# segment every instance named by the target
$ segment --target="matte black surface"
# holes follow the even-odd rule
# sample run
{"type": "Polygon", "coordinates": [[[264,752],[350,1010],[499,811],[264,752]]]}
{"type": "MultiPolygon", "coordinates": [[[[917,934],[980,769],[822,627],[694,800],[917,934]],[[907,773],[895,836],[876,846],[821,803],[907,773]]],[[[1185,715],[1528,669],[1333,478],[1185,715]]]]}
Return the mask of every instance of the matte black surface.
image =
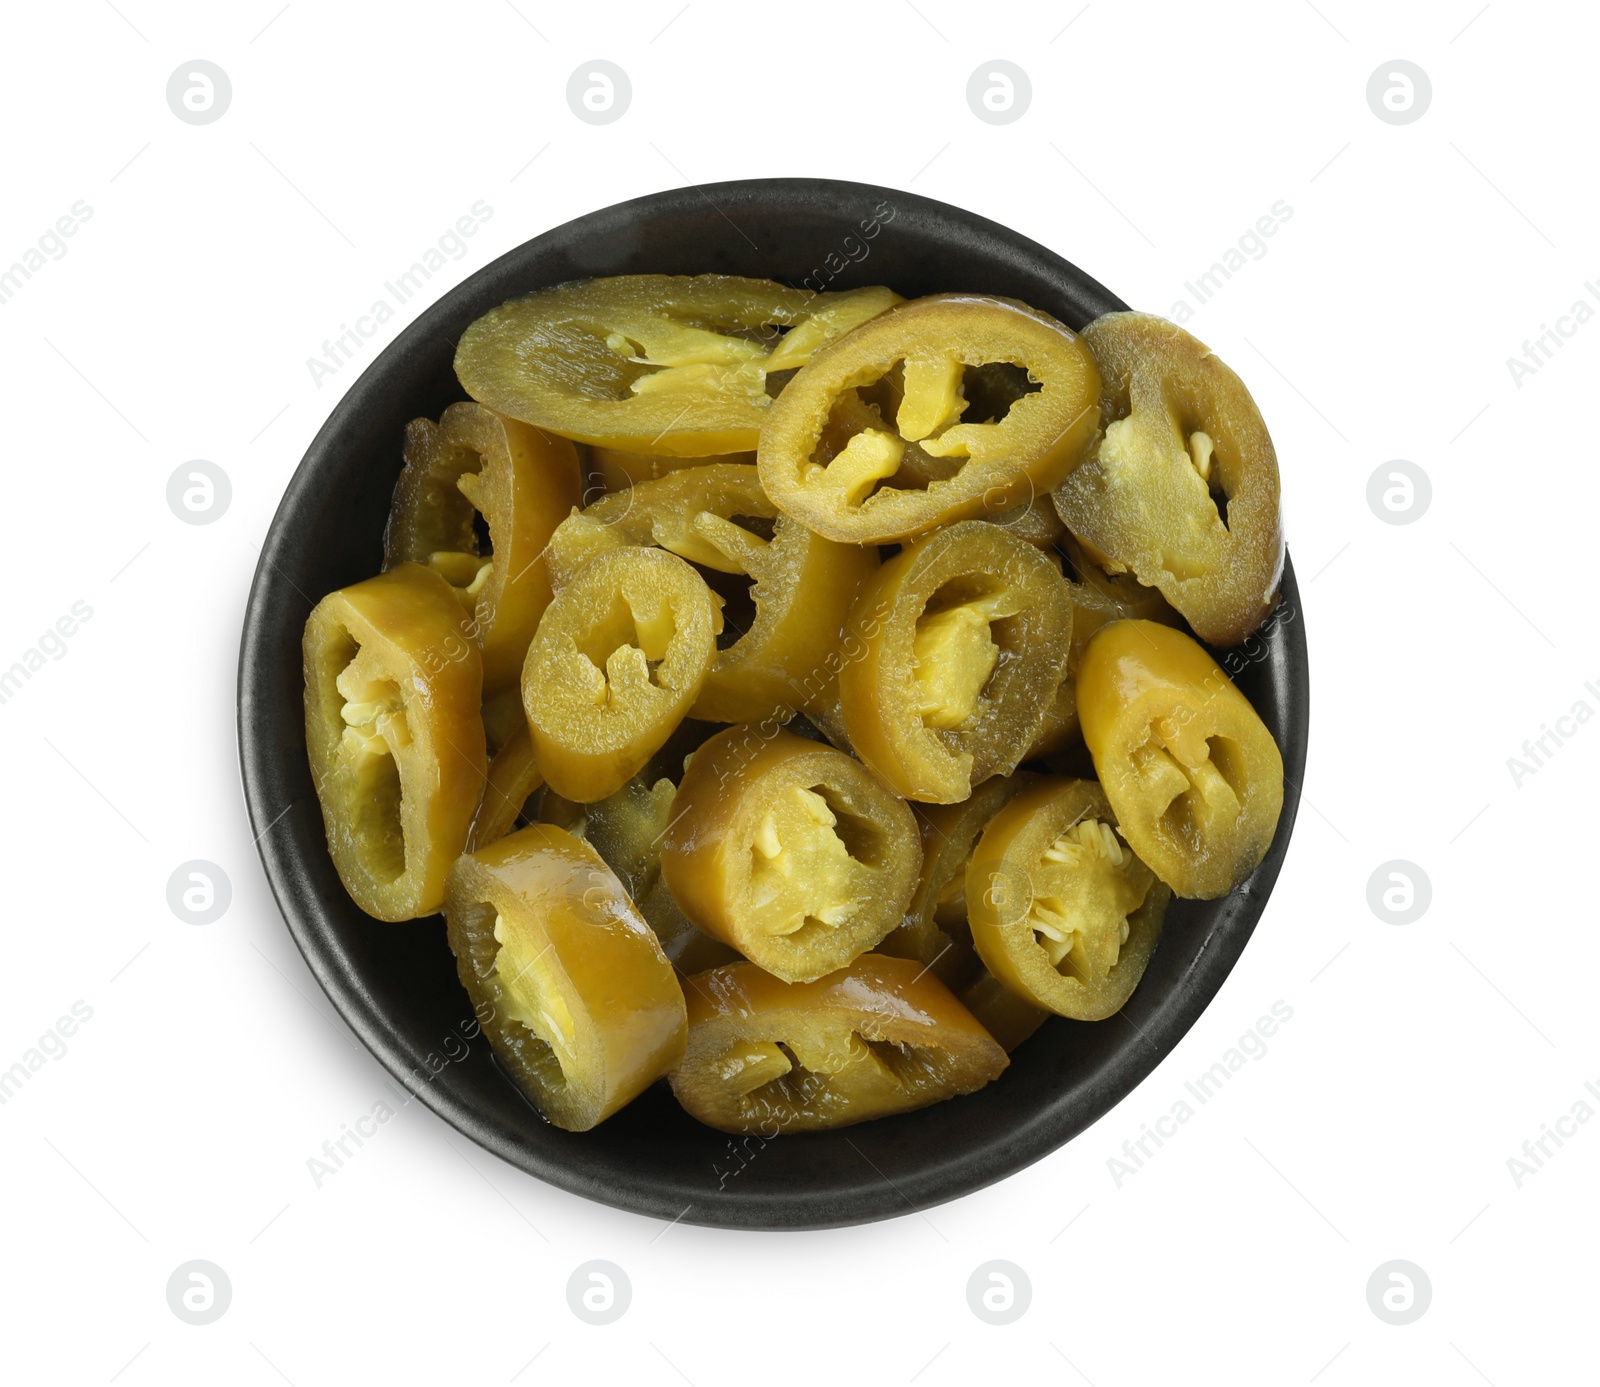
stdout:
{"type": "Polygon", "coordinates": [[[499,1072],[482,1037],[457,1061],[473,1012],[457,977],[440,918],[390,925],[368,919],[344,893],[327,852],[304,747],[300,634],[314,599],[376,573],[405,422],[465,397],[451,370],[456,340],[471,321],[507,297],[594,274],[720,272],[773,277],[822,291],[882,282],[909,296],[960,289],[1018,297],[1075,327],[1125,304],[1048,249],[967,211],[885,188],[819,180],[768,179],[675,190],[607,208],[539,236],[489,265],[432,307],[373,362],[336,407],[291,481],[266,540],[245,615],[237,690],[244,791],[268,879],[295,941],[333,1004],[385,1067],[453,1126],[515,1166],[576,1194],[651,1216],[732,1228],[815,1228],[871,1221],[946,1201],[1014,1173],[1067,1141],[1131,1092],[1199,1017],[1247,943],[1279,871],[1295,821],[1307,739],[1309,673],[1293,569],[1285,572],[1282,615],[1235,677],[1282,747],[1287,775],[1282,820],[1268,857],[1245,885],[1221,902],[1175,901],[1147,975],[1121,1015],[1096,1025],[1053,1019],[1017,1053],[1006,1075],[975,1095],[838,1133],[780,1136],[738,1162],[728,1138],[689,1119],[661,1083],[592,1133],[570,1135],[548,1125],[499,1072]]]}

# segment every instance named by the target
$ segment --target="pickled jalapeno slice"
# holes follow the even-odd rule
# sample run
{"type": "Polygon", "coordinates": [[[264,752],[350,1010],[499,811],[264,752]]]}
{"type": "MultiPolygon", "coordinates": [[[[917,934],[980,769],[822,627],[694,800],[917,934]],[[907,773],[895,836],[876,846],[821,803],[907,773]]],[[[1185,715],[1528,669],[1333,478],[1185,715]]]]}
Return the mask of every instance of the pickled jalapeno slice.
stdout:
{"type": "Polygon", "coordinates": [[[432,568],[449,582],[473,620],[483,659],[485,686],[491,691],[514,687],[539,619],[552,594],[543,554],[554,530],[580,498],[578,464],[573,444],[468,401],[447,407],[437,424],[423,418],[407,425],[404,458],[385,535],[385,568],[410,561],[432,568]],[[476,517],[481,514],[487,530],[487,545],[476,536],[476,517]]]}
{"type": "Polygon", "coordinates": [[[763,280],[720,275],[680,276],[630,275],[573,282],[509,301],[481,316],[463,334],[455,356],[456,375],[471,396],[506,415],[587,444],[633,453],[697,457],[753,450],[770,401],[768,375],[802,366],[819,347],[900,300],[882,286],[818,295],[763,280]]]}
{"type": "Polygon", "coordinates": [[[1008,511],[1054,489],[1078,463],[1098,426],[1100,379],[1087,345],[1055,319],[1014,301],[973,295],[937,295],[906,303],[863,324],[819,353],[799,370],[767,412],[756,456],[763,486],[777,507],[831,540],[873,544],[904,540],[958,520],[1008,511]],[[969,371],[998,363],[1020,369],[1030,388],[992,417],[994,406],[969,403],[966,392],[969,371]]]}
{"type": "Polygon", "coordinates": [[[1055,503],[1068,528],[1110,569],[1131,572],[1141,583],[1158,588],[1203,640],[1220,648],[1238,644],[1261,624],[1276,602],[1285,559],[1275,450],[1258,408],[1243,382],[1202,343],[1177,325],[1147,313],[1113,313],[1093,321],[1083,331],[1103,377],[1104,433],[1090,456],[1055,492],[1055,503]]]}
{"type": "Polygon", "coordinates": [[[680,1062],[686,1035],[684,998],[670,964],[619,882],[592,847],[560,829],[536,823],[459,859],[450,874],[445,906],[447,933],[459,974],[491,1045],[519,1086],[552,1124],[570,1131],[589,1131],[680,1062]]]}
{"type": "MultiPolygon", "coordinates": [[[[722,464],[755,465],[754,451],[702,457],[681,457],[656,453],[640,453],[590,446],[586,450],[586,474],[591,487],[606,493],[619,492],[639,483],[656,480],[669,473],[691,467],[722,464]]],[[[596,492],[586,493],[585,505],[596,499],[596,492]]]]}
{"type": "Polygon", "coordinates": [[[984,968],[957,994],[962,1003],[1009,1055],[1036,1032],[1052,1012],[1020,997],[1002,984],[984,968]]]}
{"type": "Polygon", "coordinates": [[[626,548],[598,555],[559,593],[542,618],[522,674],[522,694],[538,767],[552,789],[569,799],[587,803],[608,796],[639,771],[685,717],[701,689],[716,652],[716,635],[721,629],[720,606],[698,573],[686,562],[660,549],[626,548]]]}
{"type": "Polygon", "coordinates": [[[933,803],[957,803],[990,775],[1009,773],[1027,754],[1059,689],[1069,656],[1073,612],[1064,580],[1048,558],[1035,547],[986,522],[968,520],[913,542],[882,566],[857,597],[856,612],[884,612],[865,644],[864,656],[845,665],[839,677],[842,714],[851,745],[862,759],[905,798],[933,803]]]}
{"type": "Polygon", "coordinates": [[[808,983],[785,983],[750,963],[738,963],[697,975],[687,988],[689,1033],[685,1057],[670,1077],[675,1096],[692,1117],[719,1130],[772,1137],[781,1133],[828,1130],[918,1108],[978,1089],[1001,1074],[1008,1062],[1006,1054],[938,980],[915,961],[866,954],[844,969],[808,983]]]}
{"type": "Polygon", "coordinates": [[[784,981],[810,981],[847,965],[898,925],[916,882],[921,853],[915,821],[908,806],[854,759],[831,747],[770,727],[739,725],[713,737],[694,754],[675,797],[660,860],[669,888],[691,921],[784,981]]]}
{"type": "Polygon", "coordinates": [[[481,707],[482,661],[467,619],[445,579],[418,565],[408,564],[328,595],[310,613],[303,638],[307,750],[333,862],[348,893],[368,915],[395,922],[434,913],[443,899],[445,875],[464,845],[485,780],[486,759],[481,707]]]}
{"type": "Polygon", "coordinates": [[[1089,643],[1076,685],[1084,738],[1129,845],[1179,896],[1212,899],[1226,895],[1262,862],[1275,834],[1283,802],[1283,761],[1275,741],[1257,713],[1203,647],[1182,632],[1147,621],[1117,621],[1102,628],[1089,643]]]}
{"type": "Polygon", "coordinates": [[[1093,781],[1050,777],[1021,792],[991,820],[971,858],[966,877],[968,916],[975,948],[988,970],[1001,984],[1032,1005],[1079,1020],[1099,1020],[1118,1012],[1135,989],[1156,946],[1170,892],[1124,842],[1105,792],[1093,781]]]}

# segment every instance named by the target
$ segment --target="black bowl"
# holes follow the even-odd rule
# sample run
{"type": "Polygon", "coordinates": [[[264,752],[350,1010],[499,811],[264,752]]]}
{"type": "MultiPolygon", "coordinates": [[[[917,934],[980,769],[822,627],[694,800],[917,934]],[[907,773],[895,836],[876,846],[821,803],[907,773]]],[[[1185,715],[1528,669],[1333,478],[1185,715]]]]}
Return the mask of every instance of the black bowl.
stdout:
{"type": "Polygon", "coordinates": [[[908,296],[963,289],[1020,298],[1075,327],[1126,304],[1053,252],[975,214],[905,193],[866,185],[807,179],[760,179],[659,193],[592,213],[519,246],[444,296],[374,361],[335,408],[292,479],[264,544],[243,625],[238,688],[242,779],[266,874],[295,941],[333,1004],[391,1074],[461,1132],[522,1170],[582,1196],[653,1217],[740,1228],[816,1228],[872,1221],[946,1201],[1015,1172],[1063,1144],[1129,1094],[1194,1023],[1236,962],[1267,902],[1295,821],[1307,739],[1309,671],[1293,569],[1286,571],[1279,619],[1226,661],[1284,752],[1287,794],[1276,840],[1246,884],[1219,902],[1175,901],[1160,945],[1137,992],[1119,1016],[1096,1025],[1053,1019],[1017,1053],[1005,1076],[973,1096],[838,1132],[735,1143],[686,1116],[662,1082],[590,1134],[568,1134],[547,1124],[503,1075],[476,1028],[438,917],[396,925],[372,921],[351,902],[333,869],[305,756],[299,648],[302,626],[315,599],[379,570],[382,531],[400,461],[404,423],[465,397],[451,369],[455,344],[468,323],[504,300],[548,285],[597,274],[718,272],[774,278],[822,291],[881,282],[908,296]]]}

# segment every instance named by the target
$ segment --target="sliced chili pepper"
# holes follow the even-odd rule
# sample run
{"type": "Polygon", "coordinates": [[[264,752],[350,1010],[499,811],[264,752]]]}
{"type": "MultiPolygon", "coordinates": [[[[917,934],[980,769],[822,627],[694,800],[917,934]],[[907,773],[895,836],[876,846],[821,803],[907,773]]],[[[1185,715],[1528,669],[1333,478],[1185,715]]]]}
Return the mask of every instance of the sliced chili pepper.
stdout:
{"type": "Polygon", "coordinates": [[[1085,740],[1127,842],[1179,896],[1213,899],[1227,894],[1259,865],[1274,837],[1283,801],[1283,762],[1274,738],[1250,704],[1201,645],[1182,632],[1147,621],[1117,621],[1102,628],[1089,643],[1077,680],[1078,702],[1085,740]]]}
{"type": "Polygon", "coordinates": [[[993,977],[1028,1003],[1079,1020],[1101,1020],[1120,1010],[1140,980],[1157,942],[1170,893],[1118,835],[1116,818],[1102,788],[1093,781],[1051,778],[1026,789],[995,815],[974,850],[966,877],[968,917],[976,950],[993,977]]]}
{"type": "Polygon", "coordinates": [[[752,450],[769,403],[768,374],[800,367],[823,345],[900,300],[882,286],[815,295],[769,281],[717,275],[686,277],[631,275],[569,283],[502,304],[471,324],[458,345],[454,369],[469,394],[503,413],[591,445],[635,453],[696,457],[752,450]]]}
{"type": "Polygon", "coordinates": [[[685,1001],[670,964],[619,882],[592,847],[557,828],[537,823],[460,858],[451,872],[445,908],[448,940],[457,960],[458,973],[495,1052],[518,1085],[554,1125],[570,1131],[590,1130],[675,1066],[683,1055],[686,1032],[685,1001]]]}
{"type": "Polygon", "coordinates": [[[694,754],[673,802],[671,824],[661,850],[661,867],[673,895],[696,925],[785,981],[808,981],[839,969],[876,944],[898,924],[914,888],[920,861],[919,839],[911,809],[855,760],[832,748],[771,726],[734,726],[712,738],[694,754]]]}
{"type": "Polygon", "coordinates": [[[720,1130],[773,1137],[780,1133],[828,1130],[918,1108],[978,1089],[1005,1070],[1007,1055],[939,981],[914,961],[866,954],[842,970],[810,983],[783,983],[750,963],[737,963],[696,976],[687,990],[690,1029],[685,1057],[669,1078],[678,1101],[695,1119],[720,1130]]]}
{"type": "Polygon", "coordinates": [[[424,418],[408,423],[400,474],[385,535],[385,569],[409,561],[432,567],[455,588],[464,607],[473,615],[483,658],[485,685],[491,691],[514,686],[539,619],[552,594],[543,553],[554,530],[580,498],[578,461],[572,444],[468,401],[447,407],[437,425],[424,418]],[[487,524],[489,545],[483,549],[473,529],[478,512],[487,524]]]}
{"type": "Polygon", "coordinates": [[[627,545],[654,544],[714,572],[751,579],[749,624],[717,656],[692,713],[697,718],[721,722],[758,720],[781,706],[807,707],[836,700],[837,653],[854,598],[879,563],[875,549],[829,542],[777,512],[762,491],[754,466],[720,463],[678,471],[607,496],[561,523],[551,542],[550,564],[559,588],[598,552],[627,545]]]}
{"type": "Polygon", "coordinates": [[[841,707],[849,738],[858,756],[906,798],[937,803],[956,803],[990,775],[1009,773],[1027,753],[1060,686],[1069,656],[1072,610],[1066,585],[1051,561],[1037,549],[994,525],[968,520],[915,541],[882,566],[857,599],[855,612],[886,612],[859,659],[846,664],[840,674],[841,707]]]}
{"type": "Polygon", "coordinates": [[[356,905],[379,920],[400,921],[437,911],[450,865],[462,849],[486,778],[484,735],[480,716],[482,661],[465,615],[445,579],[420,566],[407,564],[326,596],[310,613],[303,636],[307,751],[334,865],[356,905]]]}
{"type": "Polygon", "coordinates": [[[858,327],[816,355],[787,385],[762,422],[758,459],[762,483],[776,506],[826,537],[856,544],[905,540],[960,519],[999,514],[1054,489],[1076,465],[1097,429],[1100,380],[1088,347],[1056,320],[1014,301],[970,295],[938,295],[907,303],[858,327]],[[1003,362],[1022,369],[1039,388],[1014,400],[1002,418],[970,418],[964,380],[968,369],[1003,362]]]}
{"type": "Polygon", "coordinates": [[[1234,646],[1256,629],[1275,606],[1284,562],[1277,459],[1267,428],[1246,386],[1205,345],[1178,326],[1149,314],[1115,313],[1095,320],[1083,331],[1103,376],[1102,411],[1108,423],[1095,451],[1055,492],[1055,503],[1067,525],[1103,565],[1115,571],[1131,571],[1142,583],[1158,588],[1202,639],[1215,646],[1234,646]]]}
{"type": "Polygon", "coordinates": [[[586,803],[608,796],[639,771],[683,719],[699,693],[714,657],[716,635],[721,629],[720,605],[696,571],[685,561],[658,549],[626,548],[598,555],[560,592],[545,613],[524,667],[522,691],[538,765],[548,784],[564,797],[586,803]]]}

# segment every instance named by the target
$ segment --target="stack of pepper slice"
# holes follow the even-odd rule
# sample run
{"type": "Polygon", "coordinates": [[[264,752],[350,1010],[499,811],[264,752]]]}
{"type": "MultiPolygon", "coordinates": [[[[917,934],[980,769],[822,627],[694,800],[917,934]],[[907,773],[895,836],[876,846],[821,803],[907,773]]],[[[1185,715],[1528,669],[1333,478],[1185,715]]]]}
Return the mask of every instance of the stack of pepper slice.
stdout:
{"type": "Polygon", "coordinates": [[[1143,314],[1108,315],[1080,334],[1016,300],[956,292],[908,302],[881,285],[817,295],[759,279],[638,275],[560,285],[500,305],[462,335],[455,368],[471,399],[408,427],[379,576],[327,596],[312,613],[305,634],[307,745],[334,863],[356,904],[384,921],[444,912],[460,976],[505,1070],[556,1126],[587,1131],[663,1076],[692,1116],[728,1132],[817,1131],[910,1110],[985,1086],[1050,1015],[1101,1021],[1128,1003],[1153,956],[1171,895],[1213,897],[1238,887],[1268,850],[1282,803],[1282,762],[1269,731],[1189,629],[1215,644],[1243,640],[1271,612],[1282,567],[1276,459],[1258,411],[1239,379],[1183,330],[1143,314]]]}

